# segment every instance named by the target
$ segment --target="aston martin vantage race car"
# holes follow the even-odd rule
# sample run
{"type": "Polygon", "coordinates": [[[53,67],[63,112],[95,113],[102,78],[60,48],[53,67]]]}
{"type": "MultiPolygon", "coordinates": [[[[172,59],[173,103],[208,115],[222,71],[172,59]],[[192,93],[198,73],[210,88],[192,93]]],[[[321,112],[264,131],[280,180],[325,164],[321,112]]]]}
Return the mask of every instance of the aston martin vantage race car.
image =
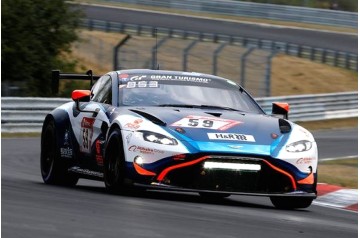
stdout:
{"type": "Polygon", "coordinates": [[[99,76],[93,76],[91,70],[86,74],[66,74],[53,70],[53,86],[55,92],[58,88],[60,79],[83,79],[91,81],[91,90],[76,90],[72,92],[72,101],[58,107],[47,115],[43,124],[41,139],[41,174],[45,183],[69,186],[74,186],[80,178],[103,180],[108,192],[117,193],[124,191],[129,187],[196,192],[203,196],[222,198],[233,194],[263,196],[269,196],[275,207],[289,209],[309,207],[316,195],[318,153],[316,142],[309,131],[287,119],[289,105],[285,103],[273,103],[271,115],[266,114],[245,89],[231,80],[207,74],[173,71],[136,69],[115,71],[99,76]]]}

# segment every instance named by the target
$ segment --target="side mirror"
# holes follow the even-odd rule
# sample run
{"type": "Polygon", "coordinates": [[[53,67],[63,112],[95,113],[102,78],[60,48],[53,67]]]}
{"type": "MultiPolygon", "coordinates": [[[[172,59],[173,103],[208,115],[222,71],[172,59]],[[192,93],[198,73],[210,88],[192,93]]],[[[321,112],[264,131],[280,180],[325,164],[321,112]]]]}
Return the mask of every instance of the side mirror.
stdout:
{"type": "Polygon", "coordinates": [[[98,107],[95,111],[91,111],[83,110],[81,109],[79,103],[82,102],[90,102],[91,91],[89,90],[74,90],[72,93],[72,100],[75,101],[77,111],[84,112],[93,113],[93,118],[94,116],[95,118],[100,110],[98,107]]]}
{"type": "Polygon", "coordinates": [[[89,102],[90,100],[91,91],[89,90],[74,90],[72,93],[72,100],[76,102],[89,102]]]}
{"type": "Polygon", "coordinates": [[[278,117],[279,118],[288,119],[289,105],[288,103],[274,102],[272,104],[272,116],[278,117]]]}

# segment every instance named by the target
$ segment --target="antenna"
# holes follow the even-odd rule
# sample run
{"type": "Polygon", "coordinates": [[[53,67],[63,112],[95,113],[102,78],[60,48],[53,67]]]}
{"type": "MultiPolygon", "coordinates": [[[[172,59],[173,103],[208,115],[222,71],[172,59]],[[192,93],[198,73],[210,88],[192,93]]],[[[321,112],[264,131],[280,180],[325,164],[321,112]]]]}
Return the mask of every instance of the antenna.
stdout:
{"type": "Polygon", "coordinates": [[[153,69],[158,69],[157,58],[157,53],[158,49],[156,48],[158,48],[157,33],[157,28],[155,28],[155,37],[156,41],[155,48],[155,55],[153,69]]]}
{"type": "MultiPolygon", "coordinates": [[[[158,39],[157,28],[154,28],[155,37],[156,43],[152,50],[152,60],[153,58],[152,62],[153,64],[152,69],[157,70],[159,70],[159,66],[160,67],[157,61],[158,45],[158,39]]],[[[162,44],[162,42],[159,43],[162,44]]]]}

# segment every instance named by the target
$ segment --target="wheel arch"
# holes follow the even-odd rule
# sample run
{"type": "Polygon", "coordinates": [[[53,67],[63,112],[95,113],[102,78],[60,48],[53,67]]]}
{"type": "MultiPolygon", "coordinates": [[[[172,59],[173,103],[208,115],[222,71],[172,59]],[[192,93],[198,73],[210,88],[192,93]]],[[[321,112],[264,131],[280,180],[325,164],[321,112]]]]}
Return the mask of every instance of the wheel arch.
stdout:
{"type": "Polygon", "coordinates": [[[46,116],[43,123],[42,130],[42,137],[44,131],[46,127],[50,121],[53,121],[56,129],[56,134],[58,149],[60,144],[63,143],[65,132],[67,130],[71,130],[71,134],[74,134],[72,130],[72,128],[70,120],[68,113],[64,110],[59,109],[55,109],[46,116]]]}

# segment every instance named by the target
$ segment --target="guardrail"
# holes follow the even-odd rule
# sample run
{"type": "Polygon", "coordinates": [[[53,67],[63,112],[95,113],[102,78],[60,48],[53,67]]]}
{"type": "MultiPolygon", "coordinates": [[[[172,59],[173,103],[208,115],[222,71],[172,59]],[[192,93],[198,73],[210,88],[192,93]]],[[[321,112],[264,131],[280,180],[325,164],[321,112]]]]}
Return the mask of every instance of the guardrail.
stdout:
{"type": "Polygon", "coordinates": [[[274,41],[263,39],[251,38],[218,34],[194,32],[177,29],[171,29],[144,25],[130,24],[106,21],[89,19],[82,19],[80,24],[81,26],[90,30],[99,30],[109,32],[117,32],[125,34],[131,34],[155,37],[156,31],[159,36],[174,38],[191,39],[193,40],[206,41],[218,43],[227,43],[233,45],[238,45],[249,48],[252,47],[265,50],[272,51],[310,60],[338,67],[349,69],[356,71],[358,70],[358,55],[348,52],[344,52],[327,49],[313,47],[304,45],[300,45],[286,42],[274,41]]]}
{"type": "Polygon", "coordinates": [[[176,0],[103,0],[99,2],[117,2],[147,6],[168,8],[178,10],[182,10],[196,12],[218,14],[236,16],[241,16],[274,20],[308,23],[357,28],[358,14],[354,12],[339,11],[302,7],[298,7],[283,5],[268,4],[226,0],[176,0]]]}
{"type": "MultiPolygon", "coordinates": [[[[358,92],[347,92],[345,93],[337,93],[313,95],[304,95],[260,98],[256,99],[267,114],[271,113],[272,102],[288,102],[290,105],[290,110],[289,119],[293,121],[310,121],[331,119],[340,118],[349,118],[358,116],[358,92]]],[[[40,132],[44,118],[53,109],[65,103],[70,101],[70,99],[64,98],[39,98],[3,97],[1,100],[1,108],[2,112],[1,123],[1,132],[7,132],[11,133],[22,132],[40,132]]]]}

